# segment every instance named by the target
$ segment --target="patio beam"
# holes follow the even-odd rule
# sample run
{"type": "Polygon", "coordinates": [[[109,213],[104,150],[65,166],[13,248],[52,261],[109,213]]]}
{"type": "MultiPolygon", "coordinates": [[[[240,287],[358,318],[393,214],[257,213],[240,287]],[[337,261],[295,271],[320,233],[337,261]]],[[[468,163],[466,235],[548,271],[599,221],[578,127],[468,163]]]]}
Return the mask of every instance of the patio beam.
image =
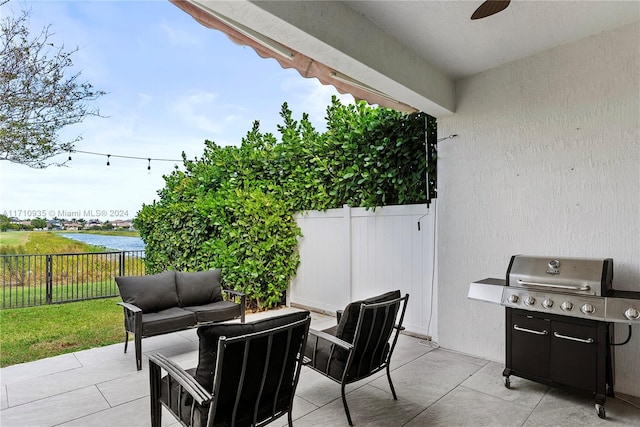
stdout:
{"type": "Polygon", "coordinates": [[[337,80],[347,80],[358,86],[364,87],[437,117],[455,112],[455,85],[453,80],[441,72],[422,57],[404,47],[380,28],[344,3],[336,1],[233,1],[187,0],[204,11],[209,11],[225,17],[245,27],[262,36],[314,60],[335,71],[332,75],[337,80]]]}

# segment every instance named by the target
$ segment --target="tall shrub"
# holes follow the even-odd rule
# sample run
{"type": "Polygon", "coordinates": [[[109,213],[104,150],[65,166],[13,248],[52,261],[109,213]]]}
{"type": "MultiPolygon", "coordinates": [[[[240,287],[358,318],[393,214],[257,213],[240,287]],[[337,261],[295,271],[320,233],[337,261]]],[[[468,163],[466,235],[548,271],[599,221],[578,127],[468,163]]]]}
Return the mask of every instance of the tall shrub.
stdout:
{"type": "Polygon", "coordinates": [[[185,171],[176,170],[165,178],[165,187],[158,192],[159,200],[142,208],[134,222],[146,244],[146,270],[152,273],[168,269],[197,270],[221,267],[225,286],[247,293],[253,305],[259,309],[269,308],[279,303],[298,266],[297,240],[301,233],[292,215],[307,210],[324,210],[344,205],[372,207],[394,204],[422,203],[426,201],[426,172],[432,165],[427,165],[425,153],[425,134],[435,128],[435,120],[423,114],[410,115],[391,110],[367,106],[364,102],[345,106],[334,97],[327,111],[327,132],[316,132],[305,113],[297,122],[285,102],[280,113],[283,122],[278,128],[280,142],[273,134],[260,132],[259,122],[255,122],[239,146],[222,147],[206,140],[203,157],[189,162],[183,153],[185,171]]]}

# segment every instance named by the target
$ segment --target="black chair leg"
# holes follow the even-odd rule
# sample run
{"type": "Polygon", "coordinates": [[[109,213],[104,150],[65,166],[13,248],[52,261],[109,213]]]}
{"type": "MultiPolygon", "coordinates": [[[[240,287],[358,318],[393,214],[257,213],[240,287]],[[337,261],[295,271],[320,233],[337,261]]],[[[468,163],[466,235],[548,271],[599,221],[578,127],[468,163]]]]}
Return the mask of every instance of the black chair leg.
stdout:
{"type": "Polygon", "coordinates": [[[353,426],[352,420],[350,414],[350,413],[346,399],[345,392],[345,385],[343,382],[341,385],[341,392],[344,409],[350,426],[353,426]]]}
{"type": "Polygon", "coordinates": [[[142,362],[141,357],[142,359],[141,348],[141,339],[140,335],[135,335],[135,347],[136,363],[137,369],[138,371],[142,370],[142,362]]]}
{"type": "Polygon", "coordinates": [[[289,427],[293,427],[292,414],[292,410],[291,408],[288,412],[288,423],[289,427]]]}
{"type": "Polygon", "coordinates": [[[391,379],[390,373],[390,369],[388,364],[387,363],[386,370],[387,376],[390,387],[394,400],[398,400],[397,399],[396,393],[391,379]]]}
{"type": "Polygon", "coordinates": [[[125,336],[124,349],[124,353],[128,352],[127,351],[129,338],[129,332],[127,331],[125,331],[125,336]]]}
{"type": "Polygon", "coordinates": [[[160,388],[160,381],[161,373],[160,368],[156,365],[150,362],[150,373],[151,393],[150,398],[151,402],[150,406],[151,412],[151,427],[161,427],[162,407],[159,402],[160,396],[158,395],[160,388]]]}

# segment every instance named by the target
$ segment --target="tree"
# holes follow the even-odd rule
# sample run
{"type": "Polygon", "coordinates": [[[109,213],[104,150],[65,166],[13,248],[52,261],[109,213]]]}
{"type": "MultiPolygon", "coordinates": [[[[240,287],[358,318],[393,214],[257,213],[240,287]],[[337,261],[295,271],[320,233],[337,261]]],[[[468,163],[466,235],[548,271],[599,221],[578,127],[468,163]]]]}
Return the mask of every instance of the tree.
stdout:
{"type": "Polygon", "coordinates": [[[18,16],[9,16],[0,22],[0,159],[38,168],[62,164],[50,162],[50,158],[61,153],[72,151],[75,143],[82,139],[80,135],[68,141],[61,141],[59,133],[64,127],[81,122],[86,116],[100,116],[99,110],[89,107],[90,103],[106,93],[95,89],[90,83],[80,81],[80,72],[74,73],[70,71],[73,64],[71,56],[79,49],[65,50],[64,45],[58,46],[49,40],[52,34],[48,25],[36,36],[32,36],[28,27],[29,11],[24,11],[18,16]]]}
{"type": "Polygon", "coordinates": [[[36,219],[31,220],[31,225],[36,229],[43,229],[47,228],[47,221],[44,219],[40,218],[36,218],[36,219]]]}
{"type": "Polygon", "coordinates": [[[0,231],[3,232],[8,230],[10,225],[10,221],[8,217],[6,215],[0,214],[0,231]]]}

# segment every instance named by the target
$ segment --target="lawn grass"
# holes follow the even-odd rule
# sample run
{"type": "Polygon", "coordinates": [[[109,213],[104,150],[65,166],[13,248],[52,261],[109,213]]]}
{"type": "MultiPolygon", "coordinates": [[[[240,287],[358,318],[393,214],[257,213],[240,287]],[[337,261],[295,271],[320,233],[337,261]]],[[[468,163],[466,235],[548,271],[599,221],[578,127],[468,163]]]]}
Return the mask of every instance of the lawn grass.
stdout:
{"type": "MultiPolygon", "coordinates": [[[[99,298],[116,296],[119,292],[116,284],[112,279],[107,281],[86,283],[72,284],[67,285],[63,284],[53,285],[51,291],[51,301],[54,303],[62,303],[94,298],[99,298]]],[[[2,286],[0,289],[0,301],[2,301],[2,309],[9,308],[7,309],[43,305],[47,303],[46,284],[42,283],[29,286],[2,286]]]]}
{"type": "MultiPolygon", "coordinates": [[[[0,310],[0,366],[3,367],[77,351],[122,342],[124,336],[123,315],[122,308],[115,303],[121,301],[119,297],[76,302],[0,310]]],[[[56,232],[34,231],[0,232],[0,253],[19,254],[48,254],[102,252],[104,249],[66,238],[56,232]]],[[[4,293],[11,292],[14,300],[24,298],[23,292],[30,293],[31,297],[38,298],[34,293],[44,292],[44,287],[24,287],[12,289],[2,289],[4,293]]],[[[98,296],[104,284],[89,283],[78,285],[72,289],[77,293],[98,296]]],[[[68,286],[54,286],[54,301],[66,296],[57,294],[68,292],[68,286]]],[[[40,299],[44,300],[44,295],[40,295],[40,299]]],[[[107,285],[108,291],[114,292],[107,285]]]]}
{"type": "Polygon", "coordinates": [[[116,304],[121,298],[109,298],[93,300],[25,308],[0,310],[0,367],[8,366],[86,349],[122,342],[124,338],[123,313],[122,308],[116,304]]]}
{"type": "Polygon", "coordinates": [[[39,231],[14,231],[12,232],[1,232],[0,235],[0,253],[5,254],[49,254],[72,253],[101,252],[107,249],[91,245],[64,237],[55,232],[39,231]]]}
{"type": "Polygon", "coordinates": [[[11,246],[24,246],[29,239],[30,233],[28,232],[0,232],[0,247],[11,246]]]}

